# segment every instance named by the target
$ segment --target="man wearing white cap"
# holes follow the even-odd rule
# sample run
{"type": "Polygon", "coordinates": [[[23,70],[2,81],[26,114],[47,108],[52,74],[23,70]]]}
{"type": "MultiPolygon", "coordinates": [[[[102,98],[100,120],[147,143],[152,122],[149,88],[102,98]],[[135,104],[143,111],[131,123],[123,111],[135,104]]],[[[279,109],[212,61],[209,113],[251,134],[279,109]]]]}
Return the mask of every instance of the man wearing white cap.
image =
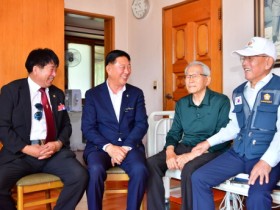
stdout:
{"type": "Polygon", "coordinates": [[[232,52],[239,55],[247,82],[243,83],[233,91],[232,103],[232,107],[229,115],[230,121],[226,127],[221,129],[218,133],[197,145],[193,150],[199,155],[207,151],[209,147],[234,139],[232,148],[200,168],[194,172],[192,176],[193,194],[193,210],[215,209],[211,188],[240,173],[250,174],[248,183],[250,186],[246,203],[247,210],[270,210],[272,205],[271,193],[280,178],[280,110],[279,106],[280,102],[280,78],[270,72],[277,57],[276,49],[273,43],[265,38],[257,37],[253,37],[243,49],[232,52]]]}

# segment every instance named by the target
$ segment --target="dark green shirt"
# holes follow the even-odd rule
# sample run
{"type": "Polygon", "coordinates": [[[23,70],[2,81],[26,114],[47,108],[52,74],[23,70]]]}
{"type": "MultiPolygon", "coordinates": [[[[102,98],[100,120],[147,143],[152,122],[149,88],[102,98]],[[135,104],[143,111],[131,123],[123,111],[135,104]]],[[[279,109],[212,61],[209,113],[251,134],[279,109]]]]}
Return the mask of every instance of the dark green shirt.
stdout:
{"type": "MultiPolygon", "coordinates": [[[[230,101],[228,97],[222,94],[213,91],[207,88],[205,96],[201,104],[197,106],[193,103],[192,94],[186,96],[180,99],[176,104],[174,120],[171,128],[167,135],[166,139],[166,143],[165,147],[172,145],[176,147],[179,142],[189,146],[195,146],[199,143],[205,140],[218,132],[221,128],[226,126],[229,120],[228,116],[230,108],[230,101]]],[[[220,150],[224,150],[229,147],[230,142],[226,142],[209,148],[209,152],[212,152],[220,150]]]]}

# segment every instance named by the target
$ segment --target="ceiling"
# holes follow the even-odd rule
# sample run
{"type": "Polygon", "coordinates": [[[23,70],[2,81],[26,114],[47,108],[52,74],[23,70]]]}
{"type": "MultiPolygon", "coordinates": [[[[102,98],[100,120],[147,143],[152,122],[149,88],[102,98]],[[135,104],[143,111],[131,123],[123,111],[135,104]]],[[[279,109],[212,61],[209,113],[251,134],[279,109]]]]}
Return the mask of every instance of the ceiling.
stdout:
{"type": "Polygon", "coordinates": [[[68,35],[80,37],[105,40],[104,39],[104,19],[100,18],[96,18],[88,16],[69,13],[65,13],[65,34],[68,35]]]}

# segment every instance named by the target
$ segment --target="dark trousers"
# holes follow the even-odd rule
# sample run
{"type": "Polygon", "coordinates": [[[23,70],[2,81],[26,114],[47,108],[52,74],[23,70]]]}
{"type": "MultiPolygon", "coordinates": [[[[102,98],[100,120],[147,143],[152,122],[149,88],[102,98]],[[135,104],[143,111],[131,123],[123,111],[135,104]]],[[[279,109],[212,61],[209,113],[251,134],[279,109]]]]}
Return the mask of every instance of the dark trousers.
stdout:
{"type": "MultiPolygon", "coordinates": [[[[165,149],[157,154],[151,157],[147,160],[150,177],[149,178],[147,190],[147,204],[148,210],[164,210],[165,208],[164,188],[162,178],[164,176],[167,169],[166,158],[166,154],[165,149]]],[[[181,185],[182,201],[181,210],[192,210],[192,189],[191,176],[194,171],[206,163],[218,156],[220,152],[214,153],[206,153],[185,164],[181,174],[181,185]]],[[[184,144],[179,144],[175,149],[175,153],[178,155],[190,152],[193,147],[182,145],[184,144]]]]}
{"type": "Polygon", "coordinates": [[[88,181],[88,174],[86,170],[79,162],[75,157],[75,154],[71,151],[67,149],[62,149],[57,153],[50,158],[45,160],[39,160],[30,156],[25,156],[0,166],[0,210],[16,210],[14,201],[11,196],[11,190],[19,179],[26,175],[42,172],[56,175],[61,178],[64,185],[56,205],[54,208],[56,210],[75,210],[76,206],[80,200],[86,188],[88,181]]]}
{"type": "MultiPolygon", "coordinates": [[[[127,210],[139,210],[141,205],[142,200],[145,192],[148,176],[148,170],[146,165],[146,161],[144,147],[140,147],[129,151],[126,157],[123,161],[119,167],[123,169],[127,173],[129,177],[128,189],[127,204],[127,210]]],[[[90,178],[89,184],[87,190],[87,194],[88,210],[102,210],[102,204],[104,189],[104,182],[107,177],[106,171],[113,166],[111,164],[111,159],[109,155],[105,152],[100,150],[92,152],[86,157],[86,161],[88,165],[88,169],[90,178]]]]}
{"type": "MultiPolygon", "coordinates": [[[[193,173],[192,177],[193,189],[193,204],[194,210],[199,210],[203,209],[214,210],[215,208],[211,188],[218,185],[231,177],[236,175],[239,173],[245,173],[249,174],[254,166],[259,160],[259,158],[250,160],[244,157],[241,157],[231,149],[220,156],[203,166],[193,173]]],[[[249,210],[271,210],[272,203],[271,192],[275,187],[280,178],[280,164],[276,165],[278,166],[273,167],[269,175],[269,183],[261,185],[259,183],[259,179],[256,180],[255,184],[250,186],[248,194],[248,198],[246,200],[246,208],[249,210]]]]}

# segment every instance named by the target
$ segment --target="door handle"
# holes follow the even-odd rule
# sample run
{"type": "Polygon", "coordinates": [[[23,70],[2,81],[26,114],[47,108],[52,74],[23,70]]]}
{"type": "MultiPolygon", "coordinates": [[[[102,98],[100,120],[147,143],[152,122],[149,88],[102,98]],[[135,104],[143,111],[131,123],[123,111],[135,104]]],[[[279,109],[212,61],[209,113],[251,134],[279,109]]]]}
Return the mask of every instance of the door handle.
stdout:
{"type": "Polygon", "coordinates": [[[165,95],[165,98],[168,99],[172,99],[174,97],[169,93],[165,95]]]}

